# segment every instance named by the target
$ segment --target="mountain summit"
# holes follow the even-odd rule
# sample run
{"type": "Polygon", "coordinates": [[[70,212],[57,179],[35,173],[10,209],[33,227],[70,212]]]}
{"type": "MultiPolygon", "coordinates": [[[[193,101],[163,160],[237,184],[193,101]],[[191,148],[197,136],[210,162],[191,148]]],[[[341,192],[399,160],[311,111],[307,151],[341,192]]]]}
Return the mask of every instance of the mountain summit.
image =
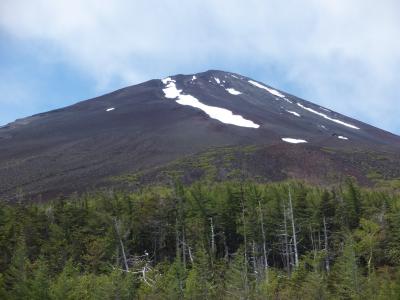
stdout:
{"type": "MultiPolygon", "coordinates": [[[[330,169],[367,180],[365,172],[378,172],[381,176],[400,177],[399,164],[400,137],[276,89],[258,81],[234,73],[213,70],[192,75],[178,75],[152,80],[63,108],[21,119],[0,128],[0,198],[13,199],[18,192],[33,197],[47,197],[81,191],[98,186],[111,186],[116,177],[137,172],[158,175],[178,159],[189,158],[211,150],[225,149],[229,147],[242,151],[240,147],[254,146],[253,164],[267,168],[275,165],[281,174],[278,179],[296,176],[296,170],[315,167],[313,163],[325,164],[314,171],[315,179],[330,169]]],[[[258,169],[254,174],[268,180],[274,180],[258,169]]],[[[253,169],[247,160],[245,174],[251,174],[253,169]]]]}

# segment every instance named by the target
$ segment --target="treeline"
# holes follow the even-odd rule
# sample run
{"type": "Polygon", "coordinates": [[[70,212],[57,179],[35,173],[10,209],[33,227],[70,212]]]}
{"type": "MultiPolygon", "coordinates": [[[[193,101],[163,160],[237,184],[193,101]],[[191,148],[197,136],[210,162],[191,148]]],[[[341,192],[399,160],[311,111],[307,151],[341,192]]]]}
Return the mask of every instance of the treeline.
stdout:
{"type": "Polygon", "coordinates": [[[251,182],[197,183],[187,188],[178,183],[171,187],[152,187],[133,193],[110,191],[40,204],[21,203],[0,204],[0,299],[247,299],[400,299],[400,194],[362,189],[349,179],[341,188],[327,189],[308,186],[298,182],[267,184],[256,184],[251,182]]]}

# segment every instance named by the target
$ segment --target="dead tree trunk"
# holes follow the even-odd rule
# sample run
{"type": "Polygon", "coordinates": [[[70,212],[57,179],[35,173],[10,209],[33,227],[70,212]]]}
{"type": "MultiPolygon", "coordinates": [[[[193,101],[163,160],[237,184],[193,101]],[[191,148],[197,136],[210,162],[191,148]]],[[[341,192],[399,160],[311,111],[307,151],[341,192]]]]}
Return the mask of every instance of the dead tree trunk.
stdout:
{"type": "Polygon", "coordinates": [[[324,215],[323,219],[324,233],[324,246],[326,254],[325,261],[325,265],[327,273],[329,273],[330,269],[329,258],[328,239],[328,234],[327,232],[326,219],[324,215]]]}
{"type": "Polygon", "coordinates": [[[293,210],[291,192],[289,187],[289,209],[291,221],[293,236],[293,244],[295,260],[295,266],[298,267],[299,263],[298,258],[297,239],[296,234],[294,217],[293,210]]]}
{"type": "Polygon", "coordinates": [[[212,256],[214,256],[216,251],[215,242],[215,233],[214,228],[213,219],[211,216],[210,221],[211,238],[211,248],[212,256]]]}
{"type": "Polygon", "coordinates": [[[124,246],[121,235],[120,234],[119,225],[115,216],[114,218],[114,224],[116,232],[118,238],[120,243],[121,249],[122,254],[125,268],[125,271],[128,272],[129,270],[128,264],[125,252],[124,246]]]}
{"type": "Polygon", "coordinates": [[[191,251],[191,247],[189,246],[187,246],[188,250],[189,257],[192,265],[193,265],[194,261],[193,256],[191,251]]]}
{"type": "Polygon", "coordinates": [[[255,242],[256,241],[252,240],[252,256],[253,270],[254,276],[256,280],[256,284],[258,283],[259,279],[259,275],[257,263],[256,248],[255,242]]]}

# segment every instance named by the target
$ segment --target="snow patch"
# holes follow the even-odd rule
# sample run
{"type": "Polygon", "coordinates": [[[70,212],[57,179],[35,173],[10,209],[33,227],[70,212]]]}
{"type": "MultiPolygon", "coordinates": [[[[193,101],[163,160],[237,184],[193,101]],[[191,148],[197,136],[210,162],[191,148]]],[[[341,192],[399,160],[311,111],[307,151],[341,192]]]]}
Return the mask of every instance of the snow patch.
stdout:
{"type": "Polygon", "coordinates": [[[289,143],[295,144],[304,143],[308,143],[307,141],[302,139],[286,138],[282,138],[282,141],[289,143]]]}
{"type": "Polygon", "coordinates": [[[163,90],[166,98],[173,99],[179,104],[184,105],[191,106],[199,109],[203,111],[210,117],[219,121],[223,123],[228,124],[244,127],[255,128],[259,128],[260,126],[252,121],[245,119],[239,115],[234,115],[230,110],[222,108],[207,105],[202,103],[196,98],[191,95],[181,94],[182,90],[178,90],[176,87],[176,81],[169,77],[161,81],[167,86],[163,90]]]}
{"type": "Polygon", "coordinates": [[[238,79],[240,79],[238,77],[232,74],[231,75],[232,77],[238,79]]]}
{"type": "Polygon", "coordinates": [[[287,111],[287,112],[294,115],[298,117],[300,117],[302,116],[298,113],[294,111],[285,110],[287,111]]]}
{"type": "Polygon", "coordinates": [[[285,95],[284,95],[278,91],[275,90],[271,88],[269,88],[259,83],[252,80],[249,80],[248,82],[253,85],[259,88],[266,90],[270,93],[276,96],[281,98],[285,98],[285,95]]]}
{"type": "Polygon", "coordinates": [[[168,78],[162,79],[163,84],[167,86],[163,90],[166,98],[169,98],[174,99],[180,96],[180,90],[177,90],[176,87],[175,82],[177,82],[169,77],[168,78]]]}
{"type": "Polygon", "coordinates": [[[164,85],[165,85],[169,83],[171,81],[175,82],[175,80],[173,80],[169,77],[162,79],[161,80],[164,85]]]}
{"type": "Polygon", "coordinates": [[[332,118],[320,112],[314,110],[303,105],[299,103],[297,103],[298,106],[304,109],[320,116],[324,118],[334,122],[342,125],[345,126],[355,129],[359,130],[360,128],[348,123],[346,123],[340,120],[332,118]]]}
{"type": "Polygon", "coordinates": [[[344,136],[339,135],[338,138],[339,139],[345,140],[349,140],[350,139],[344,136]]]}
{"type": "Polygon", "coordinates": [[[191,81],[193,81],[197,79],[198,78],[194,75],[193,74],[191,81]]]}
{"type": "Polygon", "coordinates": [[[293,102],[287,98],[283,98],[285,101],[292,104],[293,102]]]}
{"type": "Polygon", "coordinates": [[[220,79],[215,77],[214,76],[214,80],[218,83],[216,84],[220,84],[220,79]]]}
{"type": "Polygon", "coordinates": [[[110,107],[112,108],[107,108],[106,111],[107,112],[111,111],[115,109],[114,107],[110,107]]]}
{"type": "Polygon", "coordinates": [[[226,88],[226,92],[227,90],[230,94],[234,95],[238,95],[242,94],[242,93],[238,91],[233,88],[226,88]]]}

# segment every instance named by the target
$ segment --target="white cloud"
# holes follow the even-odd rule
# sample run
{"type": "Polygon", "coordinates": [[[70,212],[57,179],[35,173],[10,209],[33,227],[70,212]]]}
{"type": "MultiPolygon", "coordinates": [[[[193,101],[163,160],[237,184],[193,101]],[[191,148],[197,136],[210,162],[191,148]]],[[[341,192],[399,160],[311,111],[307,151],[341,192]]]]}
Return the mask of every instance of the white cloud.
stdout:
{"type": "Polygon", "coordinates": [[[163,1],[147,0],[140,1],[116,0],[112,1],[48,0],[3,0],[0,4],[0,29],[19,39],[39,41],[52,51],[42,51],[43,56],[58,62],[72,64],[96,79],[100,90],[106,90],[112,82],[131,84],[154,77],[163,77],[172,73],[204,70],[204,67],[231,66],[236,71],[257,74],[256,79],[278,84],[277,88],[289,86],[291,92],[349,115],[371,122],[380,127],[400,131],[399,119],[400,107],[398,103],[400,92],[399,80],[400,54],[400,4],[397,0],[375,1],[369,0],[283,1],[249,0],[245,1],[225,0],[180,1],[176,0],[163,1]],[[272,67],[281,74],[279,78],[270,71],[272,67]]]}

